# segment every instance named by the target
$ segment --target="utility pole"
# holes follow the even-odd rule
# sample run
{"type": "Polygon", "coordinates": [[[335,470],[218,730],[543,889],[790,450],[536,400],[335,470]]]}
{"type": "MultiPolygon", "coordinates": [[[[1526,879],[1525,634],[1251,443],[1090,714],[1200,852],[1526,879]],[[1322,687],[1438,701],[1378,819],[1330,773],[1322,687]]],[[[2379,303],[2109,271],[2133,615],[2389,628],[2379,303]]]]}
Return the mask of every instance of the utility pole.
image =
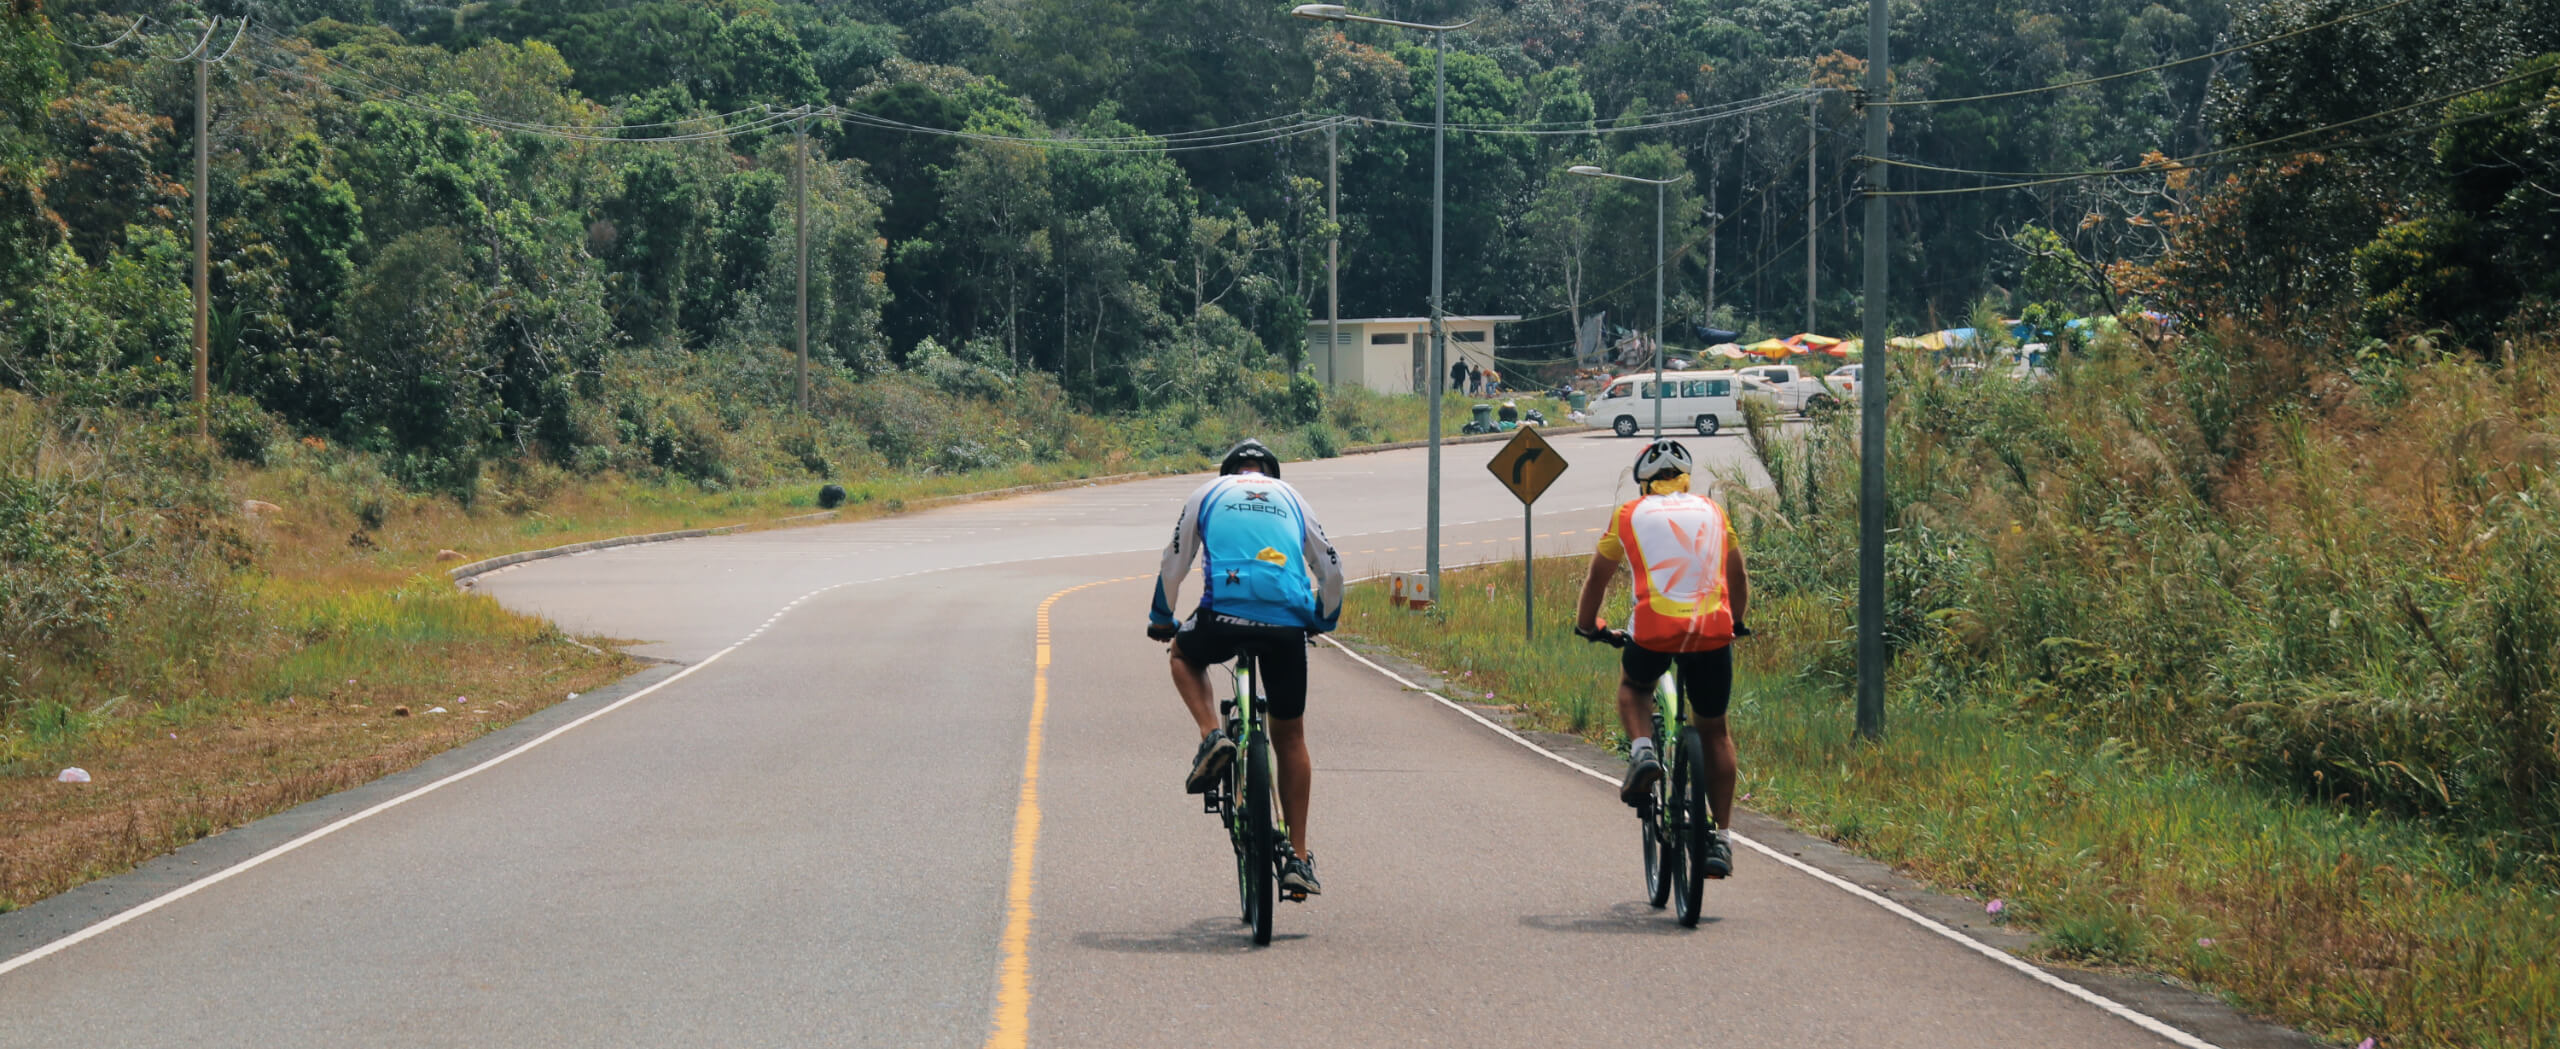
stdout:
{"type": "Polygon", "coordinates": [[[1443,284],[1443,214],[1445,147],[1445,31],[1433,32],[1435,44],[1434,170],[1432,221],[1433,258],[1430,311],[1431,348],[1425,377],[1428,381],[1428,482],[1425,553],[1428,600],[1436,606],[1440,579],[1441,469],[1442,428],[1441,391],[1448,364],[1446,359],[1443,284]]]}
{"type": "Polygon", "coordinates": [[[1328,387],[1338,384],[1339,311],[1338,306],[1338,259],[1339,237],[1338,200],[1338,120],[1328,125],[1328,219],[1330,226],[1327,269],[1328,279],[1328,339],[1325,360],[1326,380],[1328,387]]]}
{"type": "Polygon", "coordinates": [[[806,128],[810,109],[804,105],[802,115],[795,125],[797,204],[795,216],[797,251],[797,386],[799,411],[805,417],[809,412],[807,314],[807,196],[808,192],[806,128]]]}
{"type": "Polygon", "coordinates": [[[194,236],[193,309],[193,388],[200,441],[209,442],[209,373],[208,325],[209,284],[208,275],[208,126],[209,40],[221,20],[214,18],[195,54],[195,142],[193,204],[194,236]]]}
{"type": "Polygon", "coordinates": [[[1656,443],[1663,440],[1663,411],[1667,399],[1663,387],[1666,353],[1664,323],[1664,279],[1666,226],[1665,221],[1665,197],[1668,184],[1676,179],[1655,181],[1657,192],[1657,243],[1654,298],[1655,316],[1653,353],[1656,365],[1653,438],[1656,443]]]}
{"type": "Polygon", "coordinates": [[[1888,18],[1886,0],[1869,0],[1869,55],[1864,99],[1866,155],[1863,308],[1864,329],[1861,404],[1860,586],[1856,659],[1857,666],[1856,731],[1863,740],[1880,740],[1884,730],[1885,643],[1883,638],[1885,549],[1888,516],[1886,472],[1887,406],[1891,360],[1887,336],[1886,198],[1879,195],[1886,190],[1887,109],[1883,104],[1889,92],[1888,18]]]}
{"type": "Polygon", "coordinates": [[[1818,184],[1816,174],[1818,143],[1818,118],[1819,94],[1808,96],[1807,203],[1805,328],[1809,332],[1816,330],[1817,279],[1817,214],[1818,184]]]}
{"type": "Polygon", "coordinates": [[[1705,293],[1706,314],[1711,327],[1714,323],[1717,298],[1718,248],[1721,239],[1720,230],[1722,218],[1720,210],[1721,162],[1722,151],[1712,148],[1708,150],[1710,160],[1710,174],[1707,205],[1709,215],[1707,277],[1705,293]]]}

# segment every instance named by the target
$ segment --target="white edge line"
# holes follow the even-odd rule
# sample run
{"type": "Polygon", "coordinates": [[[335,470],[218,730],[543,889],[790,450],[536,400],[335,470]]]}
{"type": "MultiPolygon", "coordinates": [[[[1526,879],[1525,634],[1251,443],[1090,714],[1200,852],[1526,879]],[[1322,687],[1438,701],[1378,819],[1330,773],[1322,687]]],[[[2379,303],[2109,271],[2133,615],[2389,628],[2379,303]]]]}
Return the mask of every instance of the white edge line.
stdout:
{"type": "MultiPolygon", "coordinates": [[[[835,589],[946,571],[966,570],[996,565],[1149,552],[1155,548],[1137,548],[1129,550],[1060,554],[968,565],[921,569],[903,574],[837,582],[802,595],[787,603],[740,640],[702,660],[606,706],[590,712],[485,761],[339,819],[233,865],[214,872],[0,963],[2,976],[98,936],[361,821],[496,766],[607,713],[649,695],[709,665],[755,639],[800,604],[835,589]]],[[[520,565],[507,565],[481,575],[512,569],[520,565]]]]}
{"type": "MultiPolygon", "coordinates": [[[[2073,982],[2062,979],[2007,952],[1984,943],[1879,894],[1734,832],[1731,840],[1951,940],[2016,971],[2188,1049],[2220,1049],[2215,1045],[2073,982]]],[[[1409,690],[1421,693],[1531,751],[1608,784],[1617,784],[1617,779],[1562,756],[1481,715],[1378,664],[1328,635],[1319,639],[1409,690]]]]}
{"type": "Polygon", "coordinates": [[[559,726],[492,758],[327,824],[234,865],[217,871],[0,964],[0,976],[90,939],[334,833],[357,822],[487,770],[605,714],[647,696],[722,658],[742,645],[743,640],[638,691],[559,726]]]}
{"type": "MultiPolygon", "coordinates": [[[[0,963],[2,976],[93,938],[370,817],[498,765],[605,714],[647,696],[715,662],[758,637],[798,605],[836,589],[934,573],[986,566],[972,565],[921,569],[902,574],[839,582],[815,589],[784,605],[766,621],[728,647],[630,695],[559,726],[483,762],[341,818],[231,866],[205,876],[0,963]]],[[[1003,564],[1146,552],[1145,548],[1096,554],[1062,554],[1008,561],[1003,564]]]]}

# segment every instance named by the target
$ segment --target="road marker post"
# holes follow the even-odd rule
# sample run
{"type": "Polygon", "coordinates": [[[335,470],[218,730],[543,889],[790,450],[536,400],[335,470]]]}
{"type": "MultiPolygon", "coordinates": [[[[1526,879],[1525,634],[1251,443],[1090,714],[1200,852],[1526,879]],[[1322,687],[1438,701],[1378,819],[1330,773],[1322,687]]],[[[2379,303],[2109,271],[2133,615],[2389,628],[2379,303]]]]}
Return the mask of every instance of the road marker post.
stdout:
{"type": "Polygon", "coordinates": [[[1568,467],[1566,461],[1531,427],[1523,425],[1487,465],[1488,470],[1521,501],[1523,506],[1524,576],[1524,637],[1534,640],[1534,540],[1533,503],[1568,467]]]}

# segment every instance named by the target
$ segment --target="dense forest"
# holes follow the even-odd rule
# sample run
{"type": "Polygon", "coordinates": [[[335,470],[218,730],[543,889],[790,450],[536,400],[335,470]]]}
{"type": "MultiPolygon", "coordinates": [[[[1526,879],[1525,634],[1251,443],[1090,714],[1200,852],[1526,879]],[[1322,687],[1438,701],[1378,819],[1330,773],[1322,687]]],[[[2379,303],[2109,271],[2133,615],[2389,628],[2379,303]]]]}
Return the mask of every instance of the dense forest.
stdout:
{"type": "MultiPolygon", "coordinates": [[[[463,487],[485,457],[528,453],[576,467],[687,467],[661,401],[707,374],[773,374],[795,340],[797,198],[804,141],[809,349],[835,382],[923,374],[947,392],[1035,383],[1096,414],[1250,403],[1308,416],[1302,326],[1325,311],[1328,180],[1338,162],[1343,316],[1427,312],[1435,54],[1429,33],[1290,18],[1288,3],[1008,0],[524,0],[439,6],[391,0],[223,0],[203,5],[10,0],[0,39],[0,383],[42,396],[175,405],[188,395],[194,127],[208,126],[212,386],[240,455],[275,428],[391,455],[413,484],[463,487]]],[[[2280,324],[2346,352],[2410,335],[2492,353],[2504,325],[2550,325],[2560,272],[2560,98],[2560,2],[2545,0],[1936,0],[1893,7],[1891,314],[1906,331],[1991,313],[2057,317],[2141,309],[2280,324]]],[[[1795,0],[1380,0],[1366,14],[1469,26],[1446,34],[1448,309],[1527,316],[1503,338],[1527,362],[1569,357],[1577,318],[1652,316],[1652,190],[1563,174],[1574,163],[1683,180],[1668,197],[1674,345],[1691,326],[1853,333],[1860,302],[1864,5],[1795,0]]],[[[704,400],[715,414],[766,409],[731,389],[704,400]]]]}

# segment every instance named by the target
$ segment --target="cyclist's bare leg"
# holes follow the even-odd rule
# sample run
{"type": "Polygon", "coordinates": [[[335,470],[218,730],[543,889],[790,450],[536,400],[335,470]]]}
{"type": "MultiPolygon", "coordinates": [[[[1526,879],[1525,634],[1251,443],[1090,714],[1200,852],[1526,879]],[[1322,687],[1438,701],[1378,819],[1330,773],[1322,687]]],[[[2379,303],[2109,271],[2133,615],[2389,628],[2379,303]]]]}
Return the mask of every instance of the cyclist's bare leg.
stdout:
{"type": "MultiPolygon", "coordinates": [[[[1651,736],[1652,731],[1651,720],[1654,709],[1652,683],[1640,684],[1622,675],[1617,694],[1617,705],[1626,737],[1630,741],[1651,736]]],[[[1658,748],[1662,741],[1656,741],[1658,748]]]]}
{"type": "Polygon", "coordinates": [[[1303,718],[1291,719],[1272,718],[1269,722],[1271,741],[1278,771],[1280,801],[1295,853],[1301,857],[1309,857],[1307,822],[1311,788],[1311,761],[1303,733],[1303,718]]]}
{"type": "Polygon", "coordinates": [[[1207,679],[1205,668],[1192,665],[1179,653],[1178,644],[1168,646],[1170,670],[1174,685],[1182,701],[1197,724],[1201,738],[1205,738],[1219,726],[1214,714],[1211,687],[1207,679]]]}
{"type": "Polygon", "coordinates": [[[1738,771],[1738,759],[1736,749],[1727,729],[1727,718],[1722,716],[1703,720],[1696,723],[1704,744],[1709,767],[1707,781],[1711,811],[1718,827],[1728,828],[1732,826],[1732,807],[1738,771]]]}

